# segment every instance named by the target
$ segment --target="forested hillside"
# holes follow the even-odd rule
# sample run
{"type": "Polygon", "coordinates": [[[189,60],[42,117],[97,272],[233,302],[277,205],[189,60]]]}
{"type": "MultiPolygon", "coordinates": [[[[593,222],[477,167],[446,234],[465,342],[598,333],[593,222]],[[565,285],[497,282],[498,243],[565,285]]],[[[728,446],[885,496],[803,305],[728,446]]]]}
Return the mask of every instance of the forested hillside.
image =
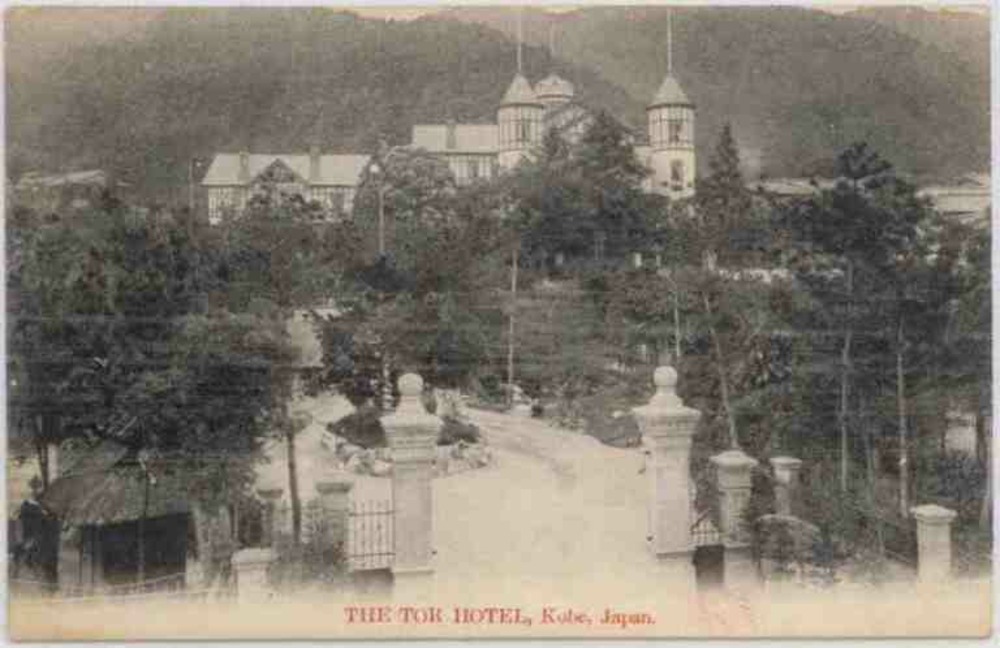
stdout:
{"type": "MultiPolygon", "coordinates": [[[[371,20],[327,9],[87,9],[19,8],[8,11],[6,25],[8,175],[13,178],[28,170],[56,171],[98,166],[119,172],[147,196],[165,199],[182,195],[189,159],[222,150],[303,150],[317,140],[329,151],[369,151],[381,132],[393,143],[407,143],[412,124],[454,117],[461,121],[493,121],[496,105],[515,70],[513,31],[517,14],[499,9],[457,9],[408,22],[371,20]]],[[[834,151],[863,138],[905,172],[941,178],[986,168],[989,149],[988,72],[974,63],[976,47],[945,48],[852,13],[841,16],[795,8],[679,8],[674,15],[675,65],[687,92],[698,105],[697,144],[702,160],[724,121],[733,122],[749,176],[823,172],[834,151]]],[[[644,106],[666,72],[664,8],[595,8],[560,14],[527,11],[526,73],[535,81],[553,68],[575,83],[584,100],[642,128],[644,106]],[[553,65],[547,47],[550,21],[558,21],[557,60],[553,65]]]]}
{"type": "MultiPolygon", "coordinates": [[[[988,15],[881,9],[835,15],[821,11],[788,7],[682,7],[674,9],[674,66],[687,93],[698,105],[697,144],[702,160],[724,121],[732,121],[749,174],[790,175],[827,171],[830,150],[840,150],[856,139],[865,139],[904,172],[940,178],[989,167],[989,67],[989,20],[988,15]]],[[[557,55],[600,72],[645,105],[666,72],[666,7],[633,7],[629,8],[589,8],[566,13],[525,12],[525,36],[530,43],[547,44],[554,24],[557,55]]],[[[444,12],[450,17],[493,27],[512,35],[516,33],[516,13],[493,8],[460,8],[444,12]]]]}
{"type": "MultiPolygon", "coordinates": [[[[412,123],[444,121],[449,115],[460,121],[490,122],[516,67],[514,42],[486,27],[435,19],[401,22],[367,21],[347,13],[318,9],[225,9],[73,10],[19,9],[8,13],[8,164],[11,177],[32,169],[60,170],[100,165],[121,172],[144,192],[164,199],[184,185],[188,159],[222,150],[306,150],[315,139],[328,151],[371,151],[381,132],[392,143],[408,143],[412,123]],[[112,15],[107,33],[95,26],[112,15]]],[[[584,69],[559,64],[558,71],[577,82],[584,101],[636,121],[642,107],[621,90],[584,69]]],[[[528,48],[526,71],[534,80],[549,71],[548,54],[539,48],[528,48]]]]}

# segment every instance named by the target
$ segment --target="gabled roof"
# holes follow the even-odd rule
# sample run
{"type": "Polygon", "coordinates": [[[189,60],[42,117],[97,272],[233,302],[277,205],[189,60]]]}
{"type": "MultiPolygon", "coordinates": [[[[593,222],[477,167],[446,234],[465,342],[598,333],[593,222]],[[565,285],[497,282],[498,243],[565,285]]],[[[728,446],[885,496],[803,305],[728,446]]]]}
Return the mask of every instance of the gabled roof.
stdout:
{"type": "MultiPolygon", "coordinates": [[[[86,186],[106,187],[109,183],[108,174],[103,170],[95,169],[67,173],[46,175],[36,172],[29,172],[22,175],[15,186],[16,189],[23,189],[39,187],[86,186]]],[[[116,183],[123,186],[125,183],[116,183]]]]}
{"type": "Polygon", "coordinates": [[[689,99],[674,76],[668,74],[664,79],[660,87],[649,106],[648,109],[666,105],[688,106],[693,107],[694,105],[689,99]]]}
{"type": "Polygon", "coordinates": [[[528,81],[522,74],[518,73],[515,76],[503,97],[501,101],[501,106],[508,105],[540,105],[536,94],[528,81]]]}
{"type": "Polygon", "coordinates": [[[436,124],[432,125],[414,125],[412,132],[412,147],[421,148],[433,153],[468,153],[489,154],[496,153],[499,149],[498,127],[494,124],[436,124]],[[454,147],[448,147],[448,128],[454,128],[454,147]]]}
{"type": "MultiPolygon", "coordinates": [[[[310,155],[306,154],[248,154],[248,169],[251,180],[255,178],[278,160],[300,177],[314,185],[327,186],[356,186],[359,182],[362,172],[370,160],[370,156],[349,154],[323,155],[319,157],[319,177],[314,180],[310,179],[310,155]]],[[[245,184],[240,180],[240,154],[236,153],[217,153],[201,183],[205,186],[233,186],[245,184]]]]}

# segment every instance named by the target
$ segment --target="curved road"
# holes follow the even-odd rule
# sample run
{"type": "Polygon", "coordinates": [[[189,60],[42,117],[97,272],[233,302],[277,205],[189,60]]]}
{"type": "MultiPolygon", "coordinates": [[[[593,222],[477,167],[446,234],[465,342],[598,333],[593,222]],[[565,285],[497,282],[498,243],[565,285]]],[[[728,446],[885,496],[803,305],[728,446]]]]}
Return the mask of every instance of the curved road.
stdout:
{"type": "Polygon", "coordinates": [[[526,592],[543,600],[590,599],[596,595],[610,602],[625,598],[652,603],[649,596],[670,587],[668,570],[647,552],[646,477],[640,473],[643,457],[637,450],[608,447],[583,434],[554,428],[538,420],[470,409],[469,416],[482,429],[495,457],[490,467],[435,479],[435,582],[452,595],[458,592],[498,604],[505,600],[523,600],[526,592]]]}

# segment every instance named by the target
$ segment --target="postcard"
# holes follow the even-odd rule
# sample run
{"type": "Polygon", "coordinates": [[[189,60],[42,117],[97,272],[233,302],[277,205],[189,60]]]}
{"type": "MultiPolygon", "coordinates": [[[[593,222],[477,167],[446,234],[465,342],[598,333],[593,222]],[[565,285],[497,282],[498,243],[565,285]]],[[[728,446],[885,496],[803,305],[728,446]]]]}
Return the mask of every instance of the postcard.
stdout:
{"type": "Polygon", "coordinates": [[[655,5],[200,7],[9,7],[5,13],[6,109],[7,591],[11,640],[573,639],[986,637],[992,633],[992,428],[990,13],[987,5],[655,5]]]}

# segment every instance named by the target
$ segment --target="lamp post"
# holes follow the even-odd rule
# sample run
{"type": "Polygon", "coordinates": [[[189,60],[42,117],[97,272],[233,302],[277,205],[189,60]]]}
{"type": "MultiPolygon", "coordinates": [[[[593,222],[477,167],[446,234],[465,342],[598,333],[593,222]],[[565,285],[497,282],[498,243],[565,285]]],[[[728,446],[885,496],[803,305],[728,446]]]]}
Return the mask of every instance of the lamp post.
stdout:
{"type": "MultiPolygon", "coordinates": [[[[508,332],[507,367],[507,405],[512,408],[514,404],[514,343],[516,312],[518,257],[521,236],[517,235],[514,240],[511,253],[511,274],[508,332]]],[[[510,223],[512,217],[511,213],[506,209],[501,212],[501,221],[510,223]]]]}
{"type": "MultiPolygon", "coordinates": [[[[385,189],[386,185],[384,170],[378,161],[372,161],[369,170],[370,175],[376,178],[378,183],[377,192],[378,228],[378,256],[380,260],[385,258],[385,189]]],[[[381,362],[382,383],[379,395],[380,409],[386,410],[391,399],[391,390],[388,360],[386,350],[383,345],[380,362],[381,362]]],[[[383,163],[387,162],[394,151],[390,151],[382,157],[383,163]]],[[[385,151],[387,147],[383,141],[380,147],[380,151],[385,151]]],[[[380,311],[381,315],[381,292],[379,296],[380,311]]]]}
{"type": "Polygon", "coordinates": [[[518,243],[515,243],[512,250],[511,266],[511,298],[509,318],[507,371],[508,395],[508,406],[513,408],[514,388],[514,343],[517,289],[518,251],[518,243]]]}
{"type": "Polygon", "coordinates": [[[385,253],[385,219],[384,206],[385,180],[381,166],[376,162],[373,161],[369,168],[369,173],[378,179],[377,198],[378,226],[378,254],[379,258],[384,257],[385,253]]]}

